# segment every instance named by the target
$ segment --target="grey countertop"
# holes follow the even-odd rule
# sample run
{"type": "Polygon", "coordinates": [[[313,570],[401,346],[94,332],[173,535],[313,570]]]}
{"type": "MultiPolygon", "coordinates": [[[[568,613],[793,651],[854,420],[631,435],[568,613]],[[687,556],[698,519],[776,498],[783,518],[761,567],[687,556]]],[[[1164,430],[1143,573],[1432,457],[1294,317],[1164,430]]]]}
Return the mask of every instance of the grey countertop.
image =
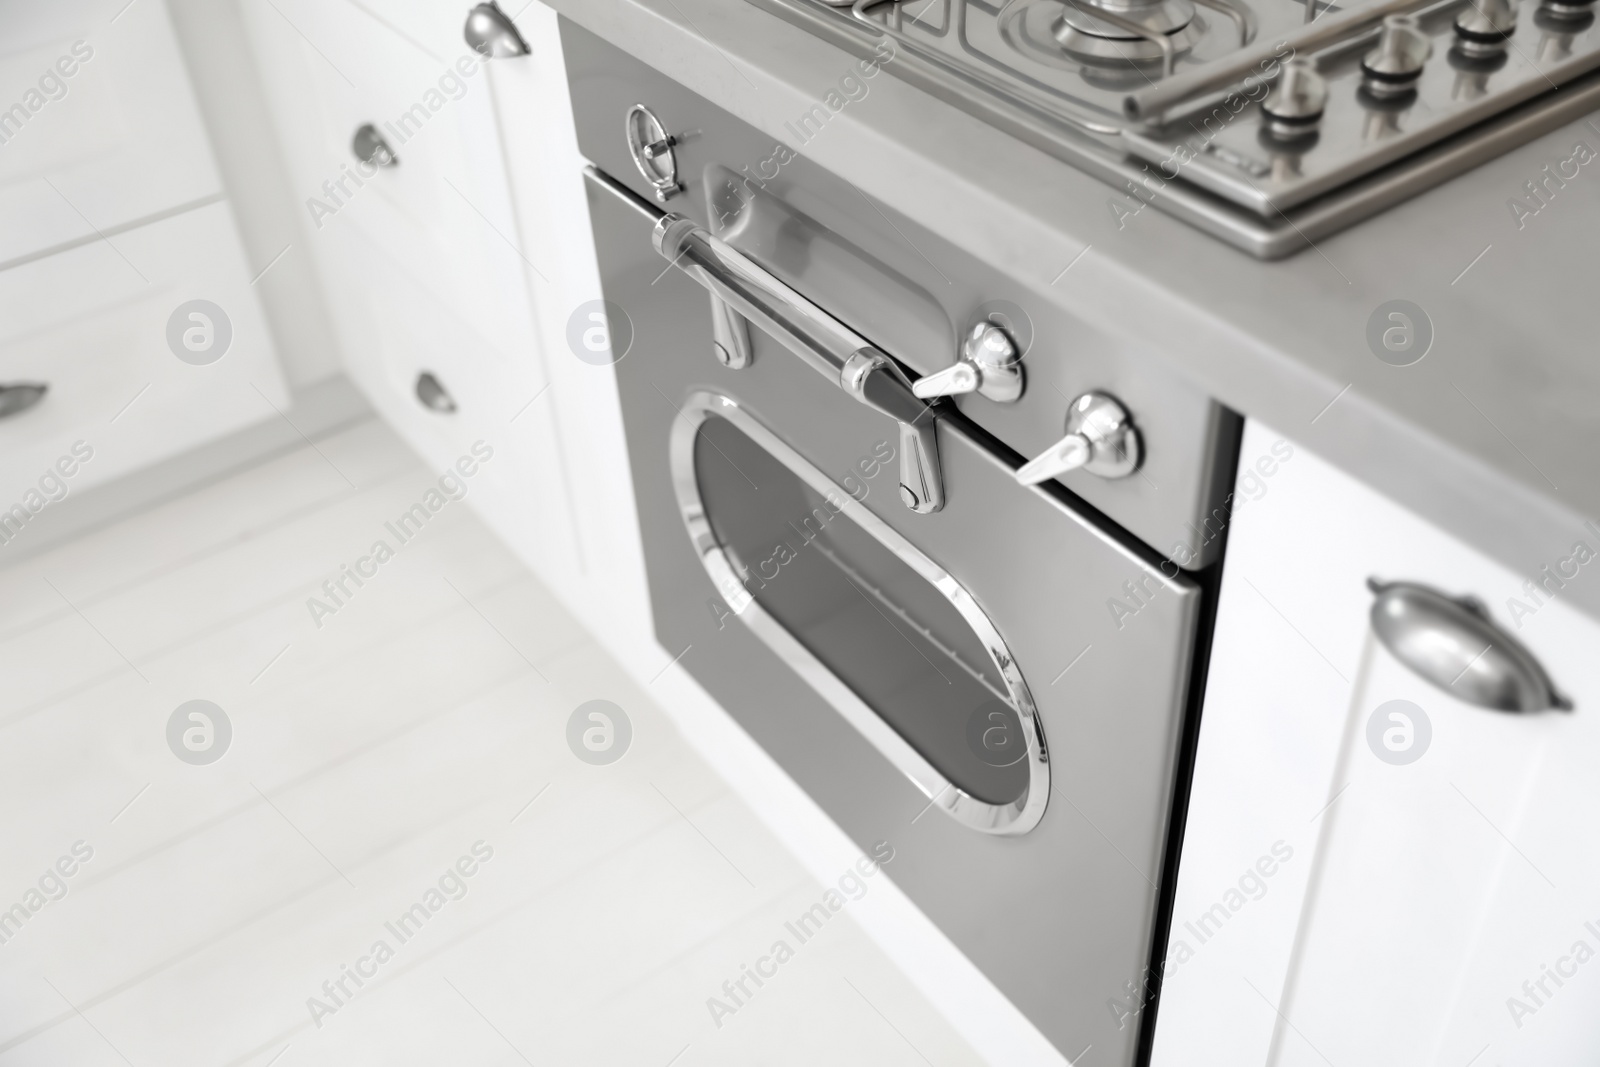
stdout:
{"type": "MultiPolygon", "coordinates": [[[[1116,190],[900,80],[883,76],[803,148],[807,156],[1035,289],[1039,295],[1102,329],[1136,339],[1227,405],[1293,439],[1525,577],[1571,551],[1586,518],[1600,517],[1600,293],[1592,263],[1600,244],[1600,158],[1589,164],[1519,229],[1507,202],[1548,163],[1567,159],[1578,141],[1600,150],[1600,123],[1576,122],[1283,261],[1260,262],[1151,207],[1120,221],[1110,207],[1116,190]],[[1433,347],[1419,363],[1399,368],[1376,359],[1366,342],[1367,321],[1378,306],[1398,298],[1422,306],[1434,326],[1433,347]]],[[[792,142],[783,125],[808,111],[848,69],[853,57],[744,0],[545,0],[551,7],[779,140],[792,142]]],[[[1572,583],[1562,596],[1600,617],[1600,583],[1572,583]]]]}

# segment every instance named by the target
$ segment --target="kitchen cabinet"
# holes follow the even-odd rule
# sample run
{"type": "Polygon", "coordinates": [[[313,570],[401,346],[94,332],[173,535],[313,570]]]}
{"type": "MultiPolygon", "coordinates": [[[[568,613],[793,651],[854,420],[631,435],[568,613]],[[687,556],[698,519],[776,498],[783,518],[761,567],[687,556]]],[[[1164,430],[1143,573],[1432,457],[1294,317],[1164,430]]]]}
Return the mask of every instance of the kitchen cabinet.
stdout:
{"type": "MultiPolygon", "coordinates": [[[[1229,1064],[1507,1065],[1594,1062],[1600,1051],[1600,858],[1582,846],[1599,817],[1600,677],[1592,666],[1600,625],[1569,607],[1560,594],[1572,582],[1594,581],[1600,530],[1592,524],[1570,531],[1571,550],[1538,575],[1510,573],[1266,427],[1252,422],[1245,433],[1217,625],[1157,1021],[1153,1065],[1229,1064]],[[1480,601],[1488,615],[1542,664],[1573,708],[1524,713],[1487,710],[1421,678],[1373,635],[1369,578],[1412,581],[1480,601]]],[[[1144,1001],[1144,975],[1107,1001],[1107,1009],[1132,1026],[1144,1001]]]]}
{"type": "Polygon", "coordinates": [[[10,495],[0,503],[6,509],[78,440],[96,452],[69,481],[70,492],[90,487],[287,410],[289,398],[225,201],[130,230],[110,243],[98,240],[0,273],[0,383],[40,382],[50,389],[35,406],[0,420],[0,488],[10,495]],[[192,344],[212,350],[191,352],[183,346],[186,332],[192,344]]]}
{"type": "Polygon", "coordinates": [[[393,2],[362,6],[257,0],[247,5],[257,42],[279,60],[290,61],[297,84],[286,87],[282,63],[262,62],[263,74],[272,78],[298,190],[313,243],[354,231],[448,307],[458,309],[492,345],[486,355],[514,352],[526,339],[527,259],[521,250],[501,146],[489,65],[465,46],[461,32],[468,4],[393,2]],[[359,167],[352,143],[357,130],[370,124],[383,139],[397,163],[375,169],[359,167]]]}
{"type": "MultiPolygon", "coordinates": [[[[611,653],[650,681],[675,654],[662,652],[653,634],[614,362],[598,361],[587,347],[588,314],[602,294],[583,175],[587,161],[579,152],[556,12],[539,2],[523,6],[515,22],[532,53],[524,60],[490,63],[505,151],[525,247],[541,266],[532,293],[548,390],[528,416],[546,420],[564,473],[562,496],[545,501],[549,522],[567,521],[577,549],[571,556],[532,564],[568,607],[605,640],[611,653]]],[[[615,360],[631,358],[621,343],[607,354],[615,360]]]]}
{"type": "Polygon", "coordinates": [[[534,57],[486,61],[467,47],[461,34],[470,5],[402,0],[360,6],[245,0],[244,15],[293,183],[303,204],[303,242],[317,263],[349,375],[381,415],[429,462],[444,469],[482,439],[496,451],[472,486],[474,505],[501,537],[546,579],[582,573],[585,557],[573,520],[565,446],[558,429],[547,351],[564,329],[564,319],[547,325],[537,290],[550,285],[561,258],[543,245],[531,213],[564,210],[519,187],[537,178],[508,169],[509,141],[538,135],[506,120],[511,98],[524,91],[534,57]],[[393,165],[361,167],[353,143],[357,129],[369,125],[386,141],[393,165]],[[423,374],[445,391],[430,407],[418,393],[423,374]]]}
{"type": "Polygon", "coordinates": [[[48,389],[31,407],[5,409],[0,428],[0,506],[13,520],[0,531],[5,543],[50,502],[198,446],[287,409],[288,394],[235,225],[163,0],[128,6],[68,0],[56,5],[6,5],[0,16],[8,51],[0,64],[0,306],[0,386],[43,385],[48,389]]]}

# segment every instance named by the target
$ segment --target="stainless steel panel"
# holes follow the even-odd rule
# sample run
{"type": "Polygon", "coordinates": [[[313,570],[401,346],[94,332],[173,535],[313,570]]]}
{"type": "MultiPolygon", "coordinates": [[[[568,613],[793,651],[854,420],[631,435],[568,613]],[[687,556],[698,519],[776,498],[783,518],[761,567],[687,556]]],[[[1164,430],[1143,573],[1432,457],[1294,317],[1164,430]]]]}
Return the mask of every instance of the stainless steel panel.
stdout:
{"type": "Polygon", "coordinates": [[[1214,561],[1220,543],[1198,534],[1232,487],[1217,471],[1226,469],[1237,439],[1238,419],[1171,369],[1175,362],[1092,328],[951,244],[798,154],[783,163],[775,141],[568,20],[561,28],[581,149],[588,160],[648,201],[655,191],[636,169],[623,134],[623,118],[638,100],[646,100],[669,132],[683,135],[674,147],[684,191],[669,202],[671,209],[695,219],[788,284],[800,290],[920,376],[939,370],[958,359],[962,333],[981,309],[1004,301],[1025,315],[1031,339],[1023,357],[1027,389],[1016,403],[1001,403],[973,394],[955,399],[959,410],[1021,457],[1038,455],[1061,438],[1071,399],[1093,391],[1112,395],[1128,408],[1144,440],[1143,472],[1112,482],[1081,470],[1067,474],[1059,484],[1151,545],[1195,570],[1214,561]],[[1179,543],[1197,550],[1194,557],[1173,551],[1179,543]]]}

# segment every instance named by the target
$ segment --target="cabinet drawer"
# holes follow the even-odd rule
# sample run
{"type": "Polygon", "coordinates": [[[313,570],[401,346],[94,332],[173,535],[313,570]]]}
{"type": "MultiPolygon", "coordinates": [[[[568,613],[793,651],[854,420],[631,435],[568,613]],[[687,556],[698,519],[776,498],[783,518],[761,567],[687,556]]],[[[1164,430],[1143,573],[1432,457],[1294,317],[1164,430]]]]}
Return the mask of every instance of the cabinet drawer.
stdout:
{"type": "MultiPolygon", "coordinates": [[[[0,422],[0,508],[9,507],[75,440],[86,440],[96,454],[71,481],[74,490],[110,479],[259,420],[278,417],[272,407],[287,410],[288,397],[226,203],[217,203],[124,233],[109,241],[98,241],[0,272],[0,383],[31,381],[49,383],[49,393],[35,406],[0,422]],[[211,363],[184,362],[168,343],[169,323],[181,306],[199,298],[219,307],[227,322],[212,321],[212,344],[231,334],[222,356],[211,363]]],[[[182,331],[204,326],[180,314],[180,348],[182,331]]]]}
{"type": "Polygon", "coordinates": [[[462,40],[461,25],[468,7],[450,8],[452,30],[437,13],[421,19],[416,4],[390,5],[383,12],[393,29],[351,5],[285,1],[279,5],[312,42],[300,37],[262,0],[247,6],[259,47],[271,52],[273,65],[293,64],[299,76],[275,87],[285,140],[290,142],[295,189],[314,242],[355,229],[403,274],[474,324],[498,352],[524,348],[531,323],[527,290],[531,255],[524,251],[510,196],[487,66],[462,40]],[[363,177],[351,146],[356,130],[369,123],[377,129],[399,162],[363,177]],[[466,58],[467,75],[455,64],[466,58]]]}

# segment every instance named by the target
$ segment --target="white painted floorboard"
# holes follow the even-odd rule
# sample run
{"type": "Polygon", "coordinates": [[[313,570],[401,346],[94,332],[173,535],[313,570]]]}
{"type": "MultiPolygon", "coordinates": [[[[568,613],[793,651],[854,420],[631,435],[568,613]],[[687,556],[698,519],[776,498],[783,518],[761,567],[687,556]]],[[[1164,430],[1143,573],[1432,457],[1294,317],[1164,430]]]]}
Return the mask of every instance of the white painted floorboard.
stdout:
{"type": "Polygon", "coordinates": [[[848,903],[803,944],[784,925],[823,898],[820,886],[687,746],[655,705],[460,502],[449,502],[404,546],[384,526],[420,499],[436,478],[379,422],[369,421],[0,570],[0,908],[23,905],[0,949],[0,1066],[473,1064],[694,1065],[961,1065],[981,1062],[852,921],[848,903]],[[591,698],[615,701],[632,720],[632,745],[619,763],[589,766],[566,743],[568,716],[591,698]],[[198,698],[220,705],[234,730],[226,755],[205,767],[181,762],[167,745],[166,724],[177,705],[198,698]],[[314,623],[306,598],[381,538],[399,550],[333,614],[314,623]],[[706,1003],[781,939],[794,953],[717,1026],[706,1003]],[[29,913],[29,892],[78,843],[93,854],[62,881],[67,893],[29,913]],[[382,939],[394,953],[360,987],[344,975],[382,939]],[[438,905],[403,943],[388,927],[416,903],[438,905]],[[465,878],[440,877],[472,850],[493,854],[465,878]],[[313,1020],[311,996],[333,1009],[313,1020]],[[322,986],[344,979],[337,1003],[322,986]]]}

